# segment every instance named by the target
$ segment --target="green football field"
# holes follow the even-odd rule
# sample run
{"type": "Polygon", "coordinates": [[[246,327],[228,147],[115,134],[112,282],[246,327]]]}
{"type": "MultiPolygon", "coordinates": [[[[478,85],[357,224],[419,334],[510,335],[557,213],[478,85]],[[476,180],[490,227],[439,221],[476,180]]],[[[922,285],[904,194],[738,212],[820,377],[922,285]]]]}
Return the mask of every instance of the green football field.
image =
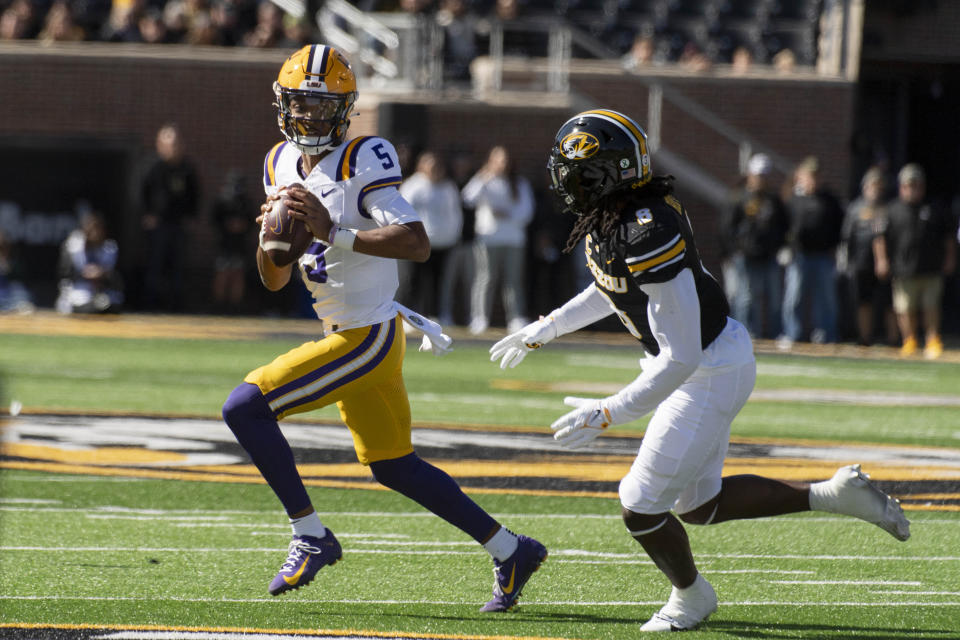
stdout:
{"type": "MultiPolygon", "coordinates": [[[[537,352],[516,369],[502,373],[485,355],[490,341],[459,341],[453,354],[440,359],[417,351],[411,338],[404,370],[423,456],[450,472],[473,498],[508,527],[544,541],[551,555],[525,588],[520,607],[504,615],[479,614],[493,581],[489,556],[463,534],[399,495],[378,489],[344,443],[334,408],[288,426],[315,506],[345,547],[343,559],[301,590],[273,599],[265,589],[284,558],[290,529],[275,497],[241,456],[218,417],[221,402],[246,371],[305,340],[302,324],[277,321],[248,326],[217,318],[175,322],[154,331],[162,319],[63,322],[41,316],[30,322],[0,320],[0,369],[4,373],[3,407],[15,400],[23,411],[7,420],[0,467],[0,638],[248,638],[298,636],[397,638],[639,638],[638,627],[663,604],[670,588],[622,526],[615,489],[643,429],[643,422],[613,429],[596,450],[573,454],[551,450],[548,424],[565,411],[562,396],[608,394],[637,375],[638,350],[627,342],[564,342],[537,352]]],[[[914,526],[905,544],[862,521],[816,513],[688,528],[699,567],[720,594],[720,609],[690,638],[960,638],[960,364],[905,361],[866,351],[855,357],[760,354],[757,391],[735,424],[728,470],[807,480],[827,478],[839,465],[860,461],[884,489],[900,497],[914,526]]]]}

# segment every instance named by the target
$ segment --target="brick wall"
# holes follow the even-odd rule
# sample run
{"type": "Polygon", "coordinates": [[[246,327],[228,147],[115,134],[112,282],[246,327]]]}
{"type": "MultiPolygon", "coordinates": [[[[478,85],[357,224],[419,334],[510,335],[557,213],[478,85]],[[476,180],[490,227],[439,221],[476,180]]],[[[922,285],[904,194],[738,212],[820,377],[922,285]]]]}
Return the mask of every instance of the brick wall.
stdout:
{"type": "MultiPolygon", "coordinates": [[[[275,125],[271,86],[285,53],[238,50],[209,50],[85,44],[51,48],[34,43],[0,44],[0,145],[5,137],[25,137],[55,143],[58,139],[81,136],[130,148],[131,158],[146,159],[152,154],[154,134],[163,122],[174,121],[180,124],[190,154],[197,162],[206,201],[216,194],[225,172],[235,167],[248,172],[256,198],[264,153],[281,137],[275,125]]],[[[831,82],[695,77],[677,77],[663,80],[786,158],[797,160],[808,153],[820,156],[827,182],[839,193],[848,182],[854,89],[851,84],[831,82]]],[[[398,143],[444,151],[471,152],[478,163],[495,143],[510,147],[518,167],[537,187],[546,186],[545,161],[557,127],[574,111],[566,103],[544,103],[543,93],[515,106],[495,106],[472,100],[398,98],[361,91],[352,131],[353,135],[382,132],[398,143]]],[[[737,180],[737,148],[667,104],[663,117],[663,142],[675,152],[698,161],[708,173],[731,185],[737,180]]],[[[585,73],[571,78],[575,90],[602,105],[625,111],[646,123],[647,88],[640,78],[615,74],[585,73]]],[[[193,284],[190,305],[199,305],[206,295],[213,253],[211,228],[201,219],[188,243],[188,278],[193,284]]],[[[715,213],[691,198],[687,202],[698,231],[710,235],[715,226],[715,213]]],[[[128,246],[136,246],[137,212],[131,208],[118,220],[116,233],[128,246]]],[[[709,265],[716,257],[705,241],[704,256],[709,265]]]]}

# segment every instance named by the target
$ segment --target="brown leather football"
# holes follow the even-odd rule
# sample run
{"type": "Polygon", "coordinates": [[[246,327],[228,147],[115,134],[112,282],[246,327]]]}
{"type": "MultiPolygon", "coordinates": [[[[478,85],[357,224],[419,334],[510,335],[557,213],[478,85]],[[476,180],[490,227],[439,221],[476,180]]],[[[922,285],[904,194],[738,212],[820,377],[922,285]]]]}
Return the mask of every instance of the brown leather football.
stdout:
{"type": "Polygon", "coordinates": [[[313,235],[307,226],[301,221],[291,217],[286,206],[281,198],[273,202],[273,206],[265,215],[263,222],[263,229],[262,248],[269,258],[276,266],[283,267],[297,261],[314,239],[313,235]]]}

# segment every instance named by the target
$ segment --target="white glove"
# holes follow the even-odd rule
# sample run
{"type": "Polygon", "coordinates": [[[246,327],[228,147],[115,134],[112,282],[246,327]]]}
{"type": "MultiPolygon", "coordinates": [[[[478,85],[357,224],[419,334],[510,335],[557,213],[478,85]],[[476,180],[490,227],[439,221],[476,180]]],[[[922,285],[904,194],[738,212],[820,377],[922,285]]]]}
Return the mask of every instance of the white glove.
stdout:
{"type": "Polygon", "coordinates": [[[538,320],[525,326],[521,330],[507,336],[499,341],[490,348],[491,361],[500,360],[500,369],[512,368],[518,365],[532,349],[536,349],[557,337],[557,327],[551,318],[547,317],[538,320]]]}
{"type": "Polygon", "coordinates": [[[442,333],[438,336],[434,335],[432,336],[425,333],[418,351],[423,352],[429,351],[438,356],[446,355],[453,350],[452,345],[453,340],[447,335],[442,333]]]}
{"type": "Polygon", "coordinates": [[[568,396],[563,399],[565,404],[576,408],[558,419],[551,425],[551,429],[555,431],[554,439],[565,448],[573,449],[581,447],[591,442],[613,422],[610,413],[604,406],[601,399],[592,399],[568,396]]]}

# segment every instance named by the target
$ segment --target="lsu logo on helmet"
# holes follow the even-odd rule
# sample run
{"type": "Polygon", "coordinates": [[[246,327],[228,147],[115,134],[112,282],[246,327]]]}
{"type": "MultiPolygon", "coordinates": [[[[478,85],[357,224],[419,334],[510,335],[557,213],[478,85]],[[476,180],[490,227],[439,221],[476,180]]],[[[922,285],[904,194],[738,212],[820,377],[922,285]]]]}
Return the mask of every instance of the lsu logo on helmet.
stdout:
{"type": "Polygon", "coordinates": [[[596,154],[600,147],[600,142],[593,134],[583,131],[577,131],[567,135],[561,140],[560,145],[561,152],[564,157],[571,160],[576,160],[588,158],[596,154]]]}

